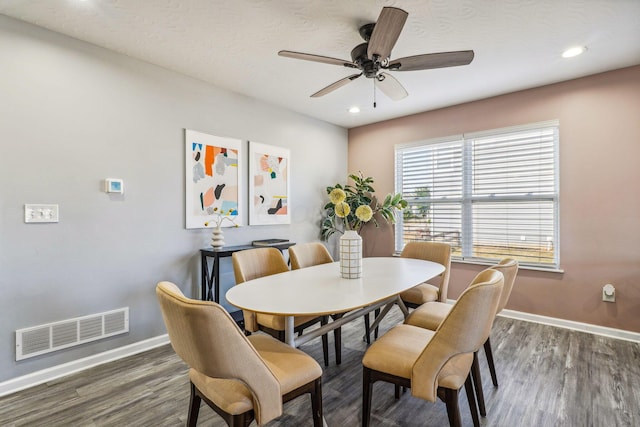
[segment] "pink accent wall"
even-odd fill
[[[349,133],[348,168],[350,172],[360,170],[376,179],[375,186],[380,195],[394,190],[394,144],[464,133],[558,119],[560,123],[560,260],[564,274],[520,269],[507,309],[632,331],[640,333],[640,65],[587,77],[351,129]],[[483,266],[453,263],[448,298],[456,298]],[[602,286],[611,282],[616,288],[616,303],[601,302]]]

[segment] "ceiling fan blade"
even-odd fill
[[[351,68],[358,68],[355,64],[349,61],[335,58],[317,55],[284,50],[280,50],[277,55],[281,56],[296,59],[318,62],[332,65],[336,65],[343,66]]]
[[[311,97],[320,97],[325,95],[339,88],[344,86],[362,75],[362,73],[358,74],[355,74],[342,79],[335,82],[326,87],[311,95]]]
[[[395,45],[406,21],[408,13],[402,9],[391,7],[384,7],[381,12],[377,22],[376,23],[370,38],[367,53],[369,59],[374,59],[374,56],[383,61],[391,56],[391,51]]]
[[[387,68],[390,70],[403,71],[409,71],[431,69],[458,66],[467,65],[472,62],[474,55],[474,50],[466,50],[464,51],[446,52],[418,55],[396,59],[390,62]]]
[[[377,87],[387,96],[392,100],[397,101],[409,96],[406,90],[399,81],[389,74],[384,72],[379,74],[385,77],[381,80],[378,80]]]

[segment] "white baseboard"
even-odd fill
[[[31,373],[23,376],[11,379],[0,383],[0,397],[68,375],[99,365],[143,352],[169,343],[168,334],[159,336],[118,348],[49,368]]]
[[[505,309],[499,315],[499,316],[521,320],[542,324],[598,335],[628,341],[640,343],[640,333],[613,328],[579,322],[533,314]]]
[[[504,309],[498,316],[510,318],[558,327],[618,339],[640,343],[640,333],[613,328],[568,320],[550,317],[512,310]],[[452,299],[447,299],[447,304],[452,304],[456,301]]]
[[[558,327],[618,339],[640,343],[640,333],[613,328],[585,323],[562,319],[550,317],[512,310],[504,309],[498,316],[510,318]],[[456,300],[448,299],[446,303],[453,304]]]

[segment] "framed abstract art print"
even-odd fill
[[[250,141],[249,146],[249,225],[291,224],[290,193],[290,149],[268,145]]]
[[[186,228],[204,228],[209,224],[219,222],[221,217],[228,217],[230,221],[222,221],[221,226],[231,226],[238,225],[244,209],[243,205],[242,176],[243,171],[242,164],[241,140],[210,135],[186,129],[185,133],[186,209]]]

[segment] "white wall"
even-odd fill
[[[317,240],[325,186],[346,178],[347,130],[205,84],[206,83],[23,23],[0,15],[0,290],[0,382],[83,357],[166,333],[153,290],[159,280],[176,281],[188,295],[197,295],[199,287],[199,249],[208,245],[210,235],[208,230],[186,230],[184,224],[184,128],[290,148],[292,156],[292,225],[228,229],[224,236],[228,245],[245,243],[257,238],[282,237],[299,242]],[[16,363],[14,330],[126,306],[130,307],[130,333]],[[24,203],[60,204],[60,222],[56,224],[24,224]],[[102,191],[102,180],[108,177],[125,179],[124,197],[110,196]]]

